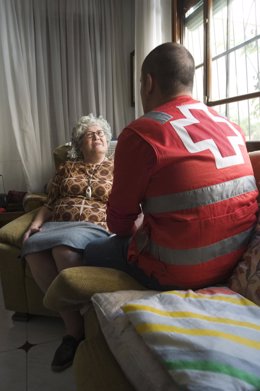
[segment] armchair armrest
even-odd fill
[[[45,193],[28,193],[24,196],[23,203],[23,208],[25,212],[28,212],[40,207],[47,201],[47,194]]]
[[[3,243],[14,246],[14,247],[21,248],[22,246],[23,235],[31,223],[38,210],[39,209],[35,209],[30,212],[26,213],[7,224],[0,229],[0,243]]]
[[[79,310],[87,304],[94,293],[111,292],[121,290],[144,290],[145,288],[130,276],[124,272],[109,268],[104,268],[88,266],[80,266],[71,268],[65,269],[57,276],[50,286],[45,295],[44,300],[44,305],[48,308],[58,312],[66,309],[75,310]]]

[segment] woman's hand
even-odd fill
[[[23,242],[24,242],[32,235],[42,230],[42,228],[41,228],[44,223],[45,222],[49,220],[52,214],[52,210],[45,206],[42,206],[34,218],[31,224],[25,233],[23,237]]]
[[[23,242],[24,242],[32,235],[40,231],[41,231],[41,226],[34,224],[32,224],[25,233],[23,237]]]

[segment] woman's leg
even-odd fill
[[[46,292],[51,283],[61,270],[68,268],[82,265],[82,255],[75,250],[66,246],[59,246],[50,250],[34,253],[26,255],[25,259],[29,265],[31,272],[37,284],[44,293]]]
[[[51,251],[47,250],[45,251],[39,252],[26,255],[26,260],[29,265],[32,274],[35,281],[44,294],[46,292],[49,286],[54,279],[58,275],[58,271],[54,259],[53,259]]]
[[[60,312],[60,315],[64,322],[66,330],[66,334],[63,338],[61,343],[55,352],[54,357],[51,364],[52,370],[57,371],[61,371],[65,369],[71,365],[73,361],[78,345],[83,338],[84,334],[83,318],[78,311],[65,310]],[[78,252],[66,246],[59,246],[52,249],[52,255],[55,262],[56,267],[59,272],[64,269],[68,268],[82,265],[82,255]]]
[[[62,270],[67,268],[74,267],[82,265],[82,254],[66,246],[53,247],[52,254],[58,273]],[[72,335],[76,340],[82,339],[84,333],[83,324],[83,319],[78,311],[71,311],[65,310],[60,312],[60,314],[64,322],[66,328],[67,334]]]
[[[58,274],[63,269],[82,265],[82,255],[78,252],[66,246],[58,246],[49,251],[44,251],[27,255],[26,258],[34,278],[41,290],[45,293],[53,280]],[[66,335],[63,339],[61,344],[56,351],[51,365],[53,370],[58,371],[64,370],[71,365],[79,342],[82,340],[84,333],[83,319],[79,312],[75,311],[68,311],[66,310],[59,313],[64,323],[66,331]]]
[[[62,245],[55,247],[52,250],[52,256],[54,260],[56,267],[58,271],[59,272],[64,269],[77,266],[81,266],[82,264],[82,252],[77,251],[74,249],[70,247]]]

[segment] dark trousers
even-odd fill
[[[112,268],[123,271],[130,275],[146,288],[149,289],[162,291],[172,289],[169,287],[161,286],[153,276],[148,276],[134,263],[129,263],[127,260],[127,255],[130,237],[120,237],[116,235],[110,235],[112,236],[98,239],[91,242],[87,245],[84,251],[83,261],[84,265],[89,266]]]

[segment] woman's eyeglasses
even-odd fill
[[[85,137],[89,139],[93,138],[95,136],[96,138],[96,136],[100,137],[104,137],[105,134],[103,130],[96,130],[98,131],[93,132],[95,131],[89,131],[85,133]]]

